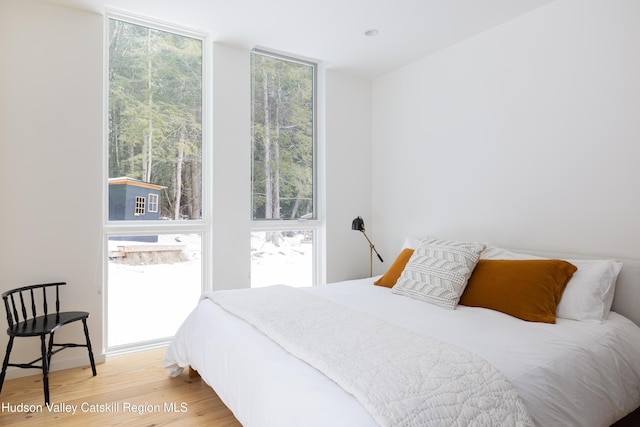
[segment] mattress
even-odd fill
[[[474,353],[496,367],[513,385],[535,423],[540,426],[608,426],[640,405],[640,328],[624,317],[613,312],[601,323],[559,319],[553,324],[527,322],[493,310],[462,306],[450,310],[392,293],[390,289],[371,285],[375,277],[305,288],[305,292],[311,293],[417,333],[444,341]],[[252,326],[225,311],[209,299],[203,299],[181,326],[166,352],[165,366],[174,375],[187,365],[198,371],[205,382],[211,386],[244,426],[376,426],[376,422],[358,400],[310,365],[290,354]]]

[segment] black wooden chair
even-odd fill
[[[60,312],[59,286],[66,285],[65,281],[55,283],[39,284],[19,288],[8,291],[2,294],[7,315],[9,340],[0,376],[0,393],[5,377],[8,366],[23,368],[33,368],[42,369],[45,403],[50,403],[49,395],[48,374],[52,355],[67,348],[74,347],[87,347],[93,376],[97,375],[87,324],[89,313],[80,311]],[[41,341],[41,357],[29,363],[9,363],[9,358],[15,337],[35,337],[39,336]],[[87,344],[76,344],[72,343],[58,344],[54,343],[54,334],[61,326],[78,321],[82,321]],[[53,300],[53,288],[55,288],[55,312],[49,313],[47,294],[49,294],[49,301]],[[49,338],[47,345],[46,341],[47,334]]]

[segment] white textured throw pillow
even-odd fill
[[[455,308],[478,261],[485,244],[453,241],[431,238],[422,240],[407,264],[399,279],[392,289],[393,293],[402,295],[432,303],[450,309]]]

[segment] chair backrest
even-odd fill
[[[56,283],[37,284],[14,289],[6,292],[2,294],[9,326],[11,329],[16,324],[36,317],[49,314],[49,308],[48,301],[55,299],[55,312],[57,315],[60,311],[59,292],[59,286],[66,285],[66,282],[54,282]],[[52,296],[54,287],[55,289],[55,297]],[[47,297],[48,289],[50,295]]]

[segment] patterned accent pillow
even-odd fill
[[[435,304],[445,308],[454,309],[458,303],[460,298],[485,246],[484,244],[444,240],[433,238],[428,238],[421,241],[411,257],[397,282],[392,289],[393,293],[406,296]]]

